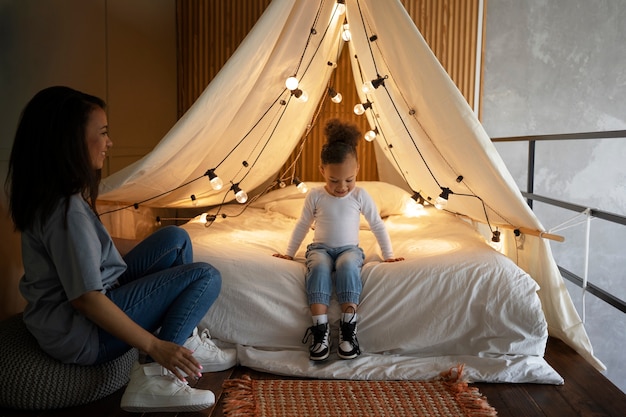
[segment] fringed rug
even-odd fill
[[[228,417],[322,417],[410,417],[474,417],[497,416],[496,410],[489,405],[485,397],[474,387],[470,387],[462,378],[463,366],[459,366],[441,375],[441,377],[431,381],[356,381],[334,380],[254,380],[246,376],[240,379],[227,380],[224,384],[226,396],[224,402],[224,415]]]

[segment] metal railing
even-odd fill
[[[532,209],[535,201],[580,213],[586,213],[588,216],[601,219],[626,226],[626,217],[624,216],[563,201],[539,195],[534,193],[534,186],[536,143],[538,141],[579,140],[618,139],[624,140],[626,136],[626,129],[616,131],[592,132],[565,134],[526,136],[493,138],[491,142],[528,142],[527,191],[522,191],[523,196],[527,199],[528,204]],[[609,292],[591,283],[561,266],[558,266],[562,276],[569,281],[624,313],[626,313],[626,301],[622,300]]]

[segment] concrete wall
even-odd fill
[[[626,130],[626,0],[488,0],[487,7],[482,121],[489,135],[495,137],[617,130]],[[535,175],[535,193],[626,216],[626,138],[587,141],[538,142]],[[583,296],[580,288],[567,284],[581,316],[585,315],[587,329],[597,356],[608,366],[607,376],[626,392],[626,366],[621,353],[626,342],[626,322],[624,314],[589,295]],[[588,272],[589,281],[626,300],[626,258],[623,254],[623,243],[626,239],[626,227],[596,219],[591,222],[590,245]],[[572,225],[582,220],[582,224],[556,232],[566,237],[565,243],[551,243],[557,263],[582,277],[585,273],[586,217],[577,217],[575,212],[552,208],[542,203],[535,203],[535,211],[546,228],[552,229],[570,220]],[[527,144],[502,143],[496,146],[522,190],[526,189]]]
[[[151,150],[177,120],[176,97],[176,31],[175,0],[0,0],[0,177],[4,185],[11,147],[20,112],[31,97],[42,88],[53,85],[66,85],[101,97],[107,101],[110,132],[114,144],[103,175],[111,173],[138,159]],[[6,197],[3,191],[0,198],[0,318],[21,310],[24,304],[17,291],[17,283],[22,272],[19,235],[12,232],[12,224],[7,216]]]

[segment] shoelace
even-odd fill
[[[322,344],[324,341],[326,333],[326,329],[327,323],[326,325],[320,324],[322,325],[314,325],[308,328],[307,329],[301,343],[307,344],[311,337],[313,337],[313,345],[316,346]]]
[[[356,341],[355,329],[356,325],[355,323],[348,323],[344,322],[341,326],[341,329],[342,341],[345,341],[350,342],[354,344],[359,344]]]
[[[210,349],[216,350],[218,349],[214,342],[211,339],[210,333],[209,333],[208,329],[204,329],[200,335],[200,339],[202,344],[206,347]]]
[[[356,315],[355,313],[348,322],[342,322],[340,326],[341,338],[342,341],[349,342],[356,350],[356,354],[360,353],[360,349],[357,337],[356,336],[356,323],[353,321]]]

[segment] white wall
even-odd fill
[[[488,0],[487,5],[482,122],[491,137],[498,137],[617,130],[626,130],[626,0]],[[553,198],[626,216],[626,138],[592,141],[538,142],[535,175],[535,193]],[[626,364],[621,355],[626,339],[626,318],[624,314],[587,294],[584,301],[580,288],[567,284],[581,316],[585,308],[587,330],[597,355],[609,368],[606,375],[626,392]],[[595,219],[591,227],[591,250],[589,260],[589,281],[626,300],[626,258],[623,254],[623,243],[626,239],[626,227]],[[585,258],[585,223],[556,233],[565,236],[566,242],[551,244],[557,263],[580,276],[584,276]],[[500,143],[497,147],[521,189],[526,190],[527,144]],[[546,228],[551,229],[574,217],[576,213],[535,202],[535,211]]]
[[[176,29],[175,0],[0,0],[0,178],[4,184],[10,151],[20,112],[31,97],[42,88],[53,85],[66,85],[101,97],[107,101],[110,132],[114,145],[103,175],[111,173],[138,159],[152,148],[177,120],[176,97]],[[17,292],[17,282],[22,272],[18,235],[12,232],[12,224],[7,216],[5,192],[0,197],[0,318],[23,309],[23,302]]]

